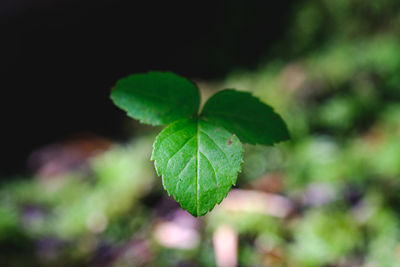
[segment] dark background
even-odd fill
[[[0,4],[0,84],[1,88],[0,201],[0,262],[2,266],[212,266],[224,259],[242,266],[308,266],[319,267],[400,266],[400,0],[304,0],[288,2],[223,1],[188,4],[125,1],[57,0],[2,0]],[[199,82],[205,96],[215,90],[230,87],[252,93],[282,116],[290,131],[291,140],[273,147],[244,145],[244,161],[236,185],[222,203],[204,217],[194,219],[165,191],[150,159],[154,137],[161,129],[140,124],[113,105],[109,98],[110,91],[117,80],[129,74],[149,70],[171,70]],[[230,250],[218,250],[219,245]]]
[[[26,171],[26,159],[29,152],[43,145],[60,140],[76,133],[91,132],[117,140],[127,139],[121,130],[124,113],[116,108],[109,99],[109,92],[116,80],[128,74],[153,70],[170,70],[191,78],[206,79],[223,78],[228,72],[238,68],[253,68],[260,59],[267,60],[270,55],[269,48],[274,40],[281,38],[283,30],[290,20],[291,1],[262,1],[251,3],[243,1],[223,1],[197,2],[183,4],[164,2],[115,0],[99,1],[82,0],[56,1],[40,1],[14,0],[0,4],[0,10],[2,34],[1,78],[2,140],[0,175],[8,175]]]

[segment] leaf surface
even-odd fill
[[[164,188],[180,203],[181,207],[189,212],[194,216],[199,216],[203,215],[209,211],[226,196],[231,187],[236,181],[238,172],[240,171],[242,160],[242,145],[237,137],[224,129],[206,121],[195,119],[185,119],[173,123],[164,129],[157,137],[153,147],[152,160],[155,160],[156,171],[162,178]]]
[[[290,138],[286,124],[278,114],[269,106],[263,103],[257,98],[248,93],[230,89],[226,89],[215,94],[207,101],[202,111],[202,115],[205,119],[218,125],[237,135],[243,142],[255,144],[271,145],[275,143],[287,140]]]
[[[180,119],[187,118],[197,113],[199,108],[200,98],[199,91],[195,84],[182,77],[170,72],[151,72],[143,74],[137,74],[131,75],[118,81],[111,94],[111,98],[116,105],[127,112],[128,116],[132,117],[139,120],[143,123],[154,125],[160,125],[167,124]]]

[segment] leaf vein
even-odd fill
[[[191,157],[179,173],[178,175],[177,173],[177,177],[179,178],[180,176],[190,163],[195,157],[193,157],[195,156]],[[178,186],[181,182],[181,179],[179,179],[178,178],[178,182],[176,184],[175,190],[177,190]],[[187,187],[185,191],[185,193],[186,193],[189,187]]]
[[[199,136],[200,126],[198,120],[197,123],[197,130],[196,134],[197,140],[197,156],[196,175],[196,208],[197,216],[199,216],[200,215],[199,210],[199,196],[200,186],[199,181],[200,157],[200,140]]]
[[[203,130],[200,131],[207,136],[215,145],[223,154],[225,157],[227,161],[228,163],[229,161],[229,160],[224,150],[207,134],[209,133],[207,133]]]
[[[184,127],[180,129],[177,131],[173,132],[165,137],[161,140],[160,139],[160,144],[158,145],[162,146],[163,143],[170,138],[178,133],[179,133],[184,130],[190,127],[191,126],[186,126],[188,127]]]
[[[174,155],[171,155],[167,162],[167,169],[170,162],[176,154],[184,148],[195,136],[191,136],[193,137],[188,138],[184,143],[177,151],[172,154]]]
[[[203,155],[208,162],[212,168],[214,173],[214,177],[216,184],[220,184],[219,183],[217,179],[217,173],[214,167],[211,162],[205,154],[200,151],[200,154]]]

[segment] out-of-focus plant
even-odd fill
[[[153,136],[135,138],[129,145],[117,146],[91,159],[85,168],[66,172],[59,176],[10,181],[2,185],[0,192],[0,254],[2,265],[13,266],[113,265],[118,266],[214,266],[218,264],[235,263],[241,266],[285,266],[308,267],[312,266],[395,267],[400,266],[400,78],[400,25],[399,0],[298,1],[285,40],[277,42],[274,53],[276,57],[255,71],[235,71],[219,82],[199,81],[201,91],[211,96],[217,88],[232,88],[247,89],[254,95],[272,105],[287,123],[293,138],[290,142],[269,147],[245,144],[244,161],[237,185],[214,211],[200,218],[195,218],[180,209],[176,203],[165,195],[149,161]],[[98,202],[99,212],[95,212]]]

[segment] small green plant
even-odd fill
[[[222,201],[236,181],[238,173],[241,169],[243,147],[241,141],[246,143],[268,145],[289,139],[289,135],[286,125],[279,115],[275,113],[271,107],[261,102],[249,93],[228,89],[218,92],[209,99],[199,114],[200,98],[199,90],[195,84],[184,78],[170,72],[151,72],[144,74],[134,74],[118,81],[111,94],[111,98],[116,105],[127,112],[128,116],[137,119],[142,123],[154,125],[168,125],[157,137],[154,143],[151,159],[155,161],[155,167],[158,175],[162,176],[163,186],[185,210],[197,217],[205,214]]]

